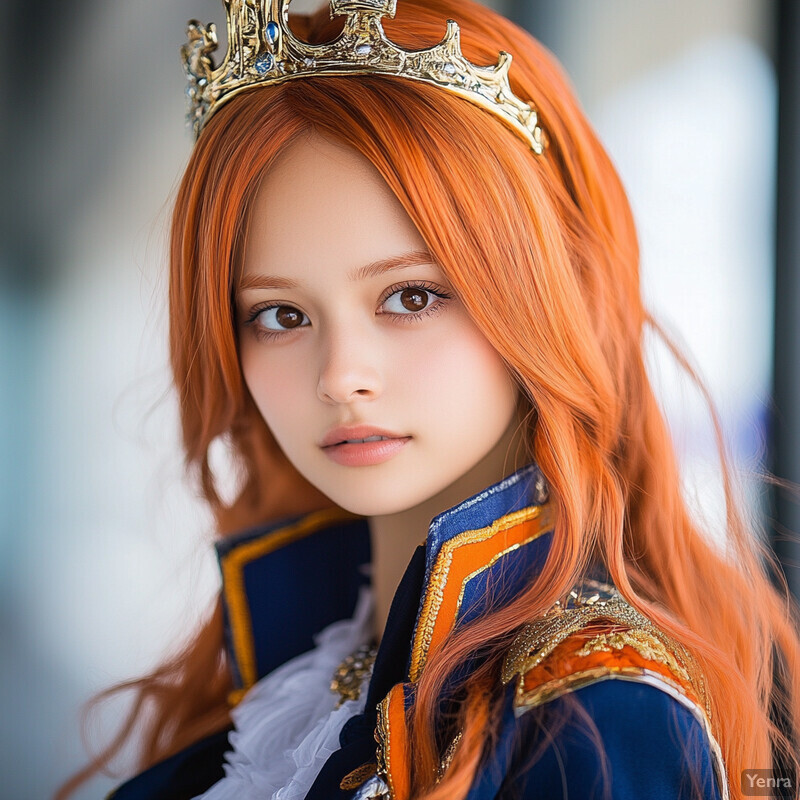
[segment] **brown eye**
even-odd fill
[[[424,309],[427,303],[428,295],[426,291],[415,288],[403,290],[400,295],[400,301],[405,309],[412,312],[416,312]]]
[[[279,332],[307,326],[303,324],[305,315],[296,308],[289,306],[276,306],[278,305],[265,308],[258,312],[252,319],[257,322],[259,327],[267,331]]]
[[[387,296],[382,305],[388,313],[411,320],[419,319],[430,312],[442,310],[443,304],[454,297],[445,291],[429,287],[424,283],[419,284],[415,283],[407,283],[397,287]]]
[[[290,307],[283,306],[276,308],[276,319],[279,324],[286,328],[293,328],[299,326],[302,322],[303,315],[298,311]]]

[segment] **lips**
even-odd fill
[[[337,428],[329,432],[325,439],[329,444],[321,446],[323,453],[332,461],[342,467],[349,468],[363,468],[376,466],[394,458],[408,445],[412,437],[408,436],[399,436],[391,431],[363,425],[346,428]]]
[[[344,426],[335,428],[327,433],[320,444],[320,447],[324,448],[340,444],[346,441],[361,440],[377,436],[385,437],[388,439],[403,439],[410,438],[408,436],[369,425],[362,424],[348,427]]]

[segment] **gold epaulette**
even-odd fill
[[[513,643],[503,665],[503,683],[518,678],[514,704],[517,714],[600,680],[616,677],[653,683],[673,694],[677,693],[701,709],[710,724],[711,712],[703,675],[694,658],[683,645],[668,635],[626,601],[612,585],[589,579],[579,582],[562,600],[557,601],[543,616],[524,627]]]
[[[520,716],[535,707],[585,686],[611,678],[647,683],[669,694],[687,708],[700,723],[706,735],[722,800],[729,799],[727,774],[720,746],[712,732],[712,715],[704,677],[695,659],[687,649],[627,602],[613,585],[585,578],[574,586],[565,598],[558,601],[542,616],[524,627],[513,642],[503,664],[502,679],[505,684],[517,679],[514,701],[515,713]]]

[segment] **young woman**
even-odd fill
[[[197,142],[176,199],[171,238],[170,343],[188,467],[217,518],[223,586],[214,612],[182,653],[134,685],[139,697],[120,735],[74,785],[111,758],[142,719],[142,772],[111,795],[117,800],[133,798],[600,798],[742,797],[746,770],[798,766],[791,734],[800,724],[800,648],[797,611],[768,578],[769,560],[732,491],[726,459],[727,550],[716,547],[684,506],[673,448],[645,371],[641,337],[650,320],[640,297],[637,244],[631,213],[618,177],[551,55],[517,26],[469,0],[375,0],[337,0],[314,16],[285,19],[283,1],[228,0],[229,54],[214,71],[214,31],[193,22],[185,53]],[[232,503],[222,501],[208,450],[221,441],[236,465],[239,482]],[[448,18],[459,22],[462,60],[452,24],[442,48],[410,56],[441,41]]]

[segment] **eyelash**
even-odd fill
[[[264,328],[257,325],[256,320],[261,313],[272,308],[284,307],[295,308],[289,304],[272,302],[257,306],[251,311],[249,317],[244,321],[245,325],[253,327],[255,335],[261,340],[271,340],[279,338],[297,328],[278,331]],[[420,289],[439,298],[444,301],[452,299],[453,295],[426,281],[407,281],[392,286],[384,294],[380,302],[381,306],[393,295],[406,289]],[[413,322],[439,313],[443,308],[444,302],[440,302],[420,311],[407,314],[400,314],[392,312],[386,312],[388,316],[398,318],[397,321],[406,322]],[[296,327],[310,327],[304,325]]]

